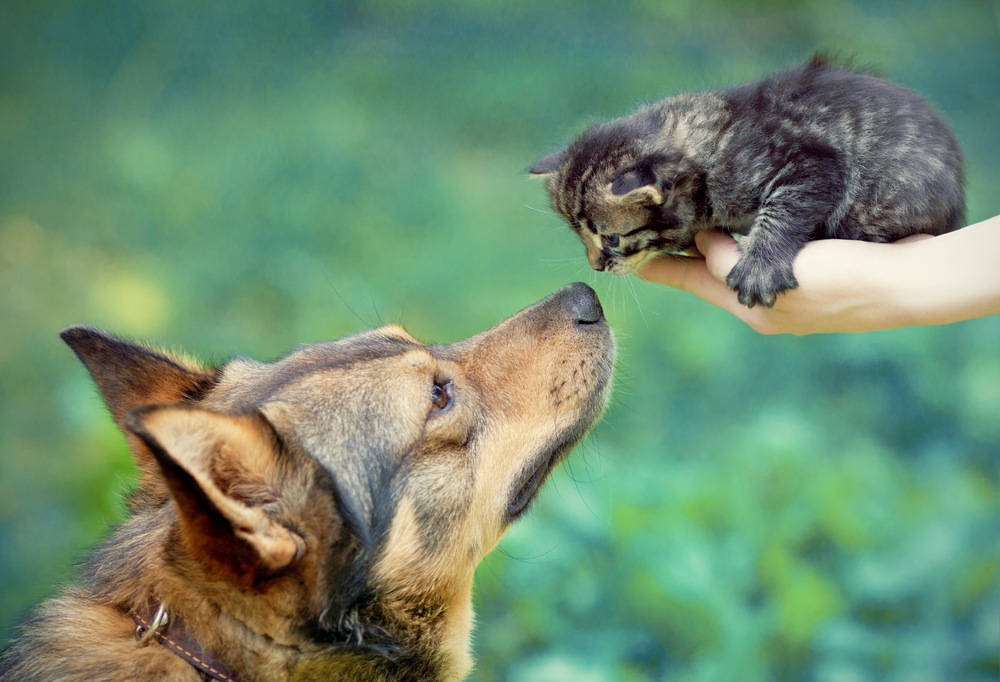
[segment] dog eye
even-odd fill
[[[606,247],[614,248],[618,246],[620,242],[620,238],[618,234],[613,234],[609,235],[605,235],[603,238],[604,243]]]
[[[432,389],[432,404],[433,406],[432,413],[438,413],[450,408],[452,401],[452,381],[443,382],[436,380]]]

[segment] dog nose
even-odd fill
[[[589,285],[578,282],[568,286],[564,289],[559,301],[560,305],[571,313],[578,324],[593,324],[603,319],[603,310],[595,292]]]

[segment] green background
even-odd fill
[[[596,287],[621,344],[616,396],[606,418],[551,482],[533,512],[478,569],[475,680],[596,682],[602,680],[996,680],[1000,634],[1000,317],[942,327],[799,338],[758,336],[734,318],[682,292],[591,273],[578,240],[548,209],[545,189],[522,170],[592,122],[679,90],[724,86],[753,79],[820,49],[851,56],[927,96],[951,123],[967,155],[969,221],[1000,214],[1000,4],[981,1],[812,1],[428,2],[336,3],[3,1],[0,10],[0,631],[7,639],[23,611],[71,575],[72,564],[121,517],[120,494],[134,479],[129,455],[82,367],[55,335],[64,325],[85,322],[220,362],[235,352],[269,360],[301,342],[335,338],[383,321],[401,322],[421,340],[448,343],[479,331],[567,283],[581,278]]]

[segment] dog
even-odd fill
[[[451,345],[424,345],[393,325],[330,342],[305,345],[271,364],[238,358],[214,369],[80,325],[60,334],[87,367],[130,447],[139,470],[138,486],[129,499],[130,516],[83,562],[79,582],[38,607],[22,625],[20,637],[0,656],[0,681],[160,680],[233,682],[347,680],[461,680],[471,671],[472,585],[477,564],[526,510],[552,470],[604,412],[610,388],[614,356],[614,338],[593,289],[578,282],[562,289],[481,334]]]

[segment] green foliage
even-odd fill
[[[1000,214],[1000,142],[994,122],[1000,105],[1000,38],[996,8],[983,2],[732,1],[498,2],[401,0],[369,6],[349,3],[71,3],[51,1],[0,3],[0,579],[0,626],[10,629],[24,609],[70,575],[72,562],[122,517],[120,497],[133,481],[129,454],[80,366],[55,335],[62,326],[83,322],[188,350],[213,361],[237,352],[267,360],[302,342],[333,338],[383,320],[403,323],[420,339],[445,342],[469,336],[576,278],[596,286],[621,343],[616,399],[604,422],[559,472],[530,515],[479,568],[477,591],[477,680],[990,680],[1000,676],[1000,319],[848,336],[758,337],[733,318],[683,293],[591,274],[577,239],[548,211],[544,189],[521,171],[597,117],[615,117],[642,100],[754,78],[819,49],[851,55],[927,96],[951,122],[967,155],[970,220]]]

